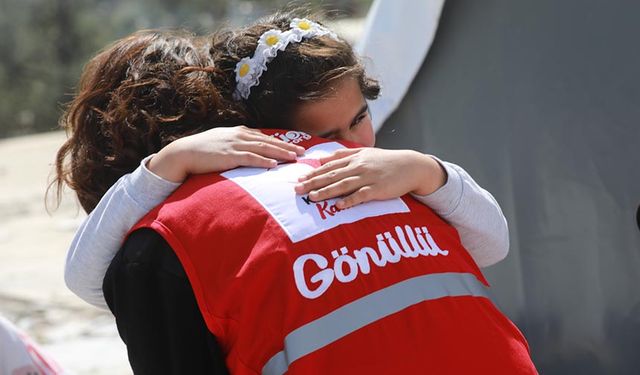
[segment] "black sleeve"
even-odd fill
[[[227,374],[223,354],[215,338],[208,330],[196,302],[192,289],[184,271],[176,255],[164,239],[154,231],[149,229],[140,229],[130,235],[110,265],[103,283],[103,291],[108,305],[115,316],[119,334],[127,346],[129,361],[135,374]]]

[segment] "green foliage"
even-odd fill
[[[343,15],[364,15],[372,0],[308,1],[301,3],[279,0],[250,1],[218,0],[140,0],[136,1],[114,0],[0,0],[0,100],[0,138],[58,129],[57,122],[65,103],[70,100],[83,66],[92,55],[111,42],[140,29],[157,28],[185,28],[198,33],[207,33],[221,26],[235,25],[248,22],[262,15],[292,4],[338,10]]]

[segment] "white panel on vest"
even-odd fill
[[[303,156],[299,158],[297,163],[282,164],[273,169],[255,168],[240,168],[222,173],[224,177],[236,183],[260,203],[264,208],[278,223],[291,240],[295,243],[306,239],[343,224],[356,222],[366,218],[396,213],[410,212],[408,206],[399,198],[383,201],[374,201],[358,205],[349,209],[339,210],[335,205],[338,199],[331,199],[317,203],[310,201],[308,197],[295,194],[294,187],[298,181],[298,177],[314,169],[311,162],[306,164],[306,160],[315,160],[345,147],[335,141],[314,146],[308,149]]]

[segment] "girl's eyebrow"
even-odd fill
[[[369,103],[365,102],[359,111],[354,117],[350,125],[351,126],[355,124],[360,116],[366,112],[368,111],[368,104]]]

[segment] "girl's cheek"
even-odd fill
[[[358,130],[361,134],[359,136],[360,140],[359,143],[366,147],[373,147],[375,143],[375,133],[373,129],[372,123],[369,117],[361,124]]]

